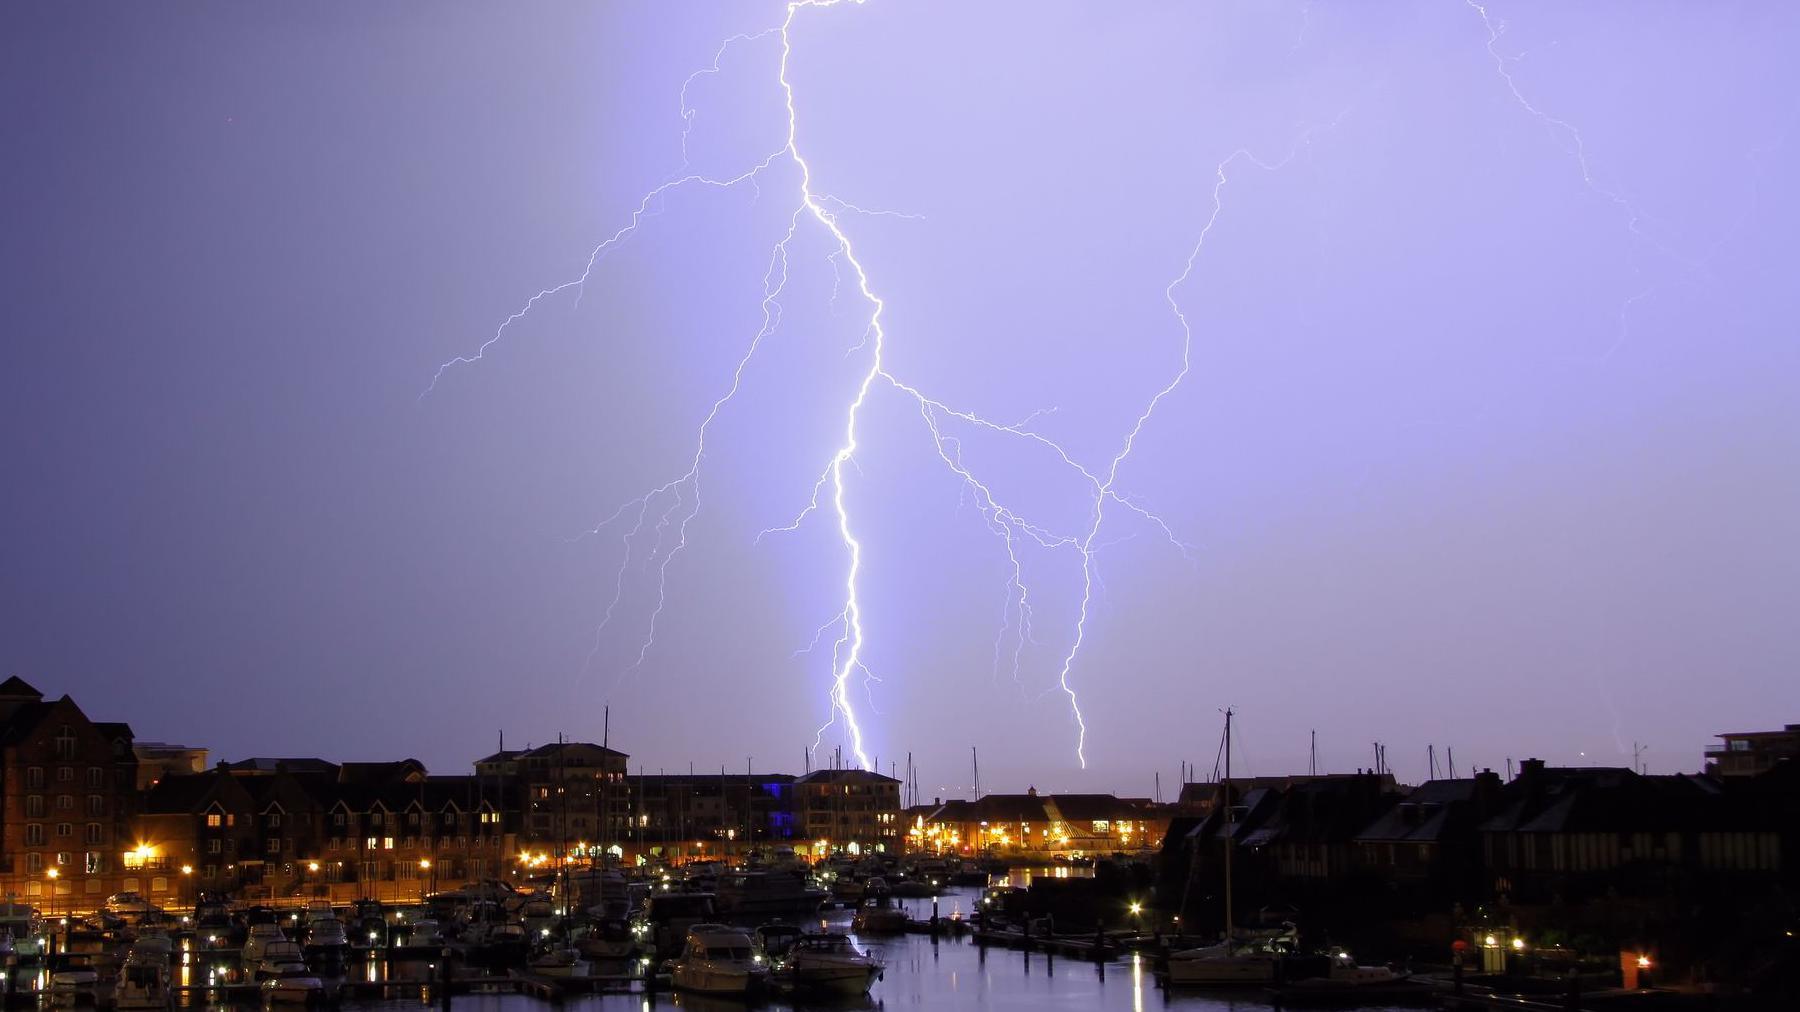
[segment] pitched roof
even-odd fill
[[[7,678],[4,682],[0,682],[0,697],[15,697],[28,696],[38,699],[42,699],[42,692],[18,676],[14,675]]]
[[[839,784],[862,783],[888,783],[899,784],[899,780],[879,773],[860,769],[820,769],[803,775],[797,778],[795,782],[804,784],[825,783]]]

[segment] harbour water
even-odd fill
[[[755,1003],[666,992],[570,996],[561,1007],[589,1012],[644,1012],[655,1007],[730,1012],[753,1007],[767,1010],[834,1009],[1027,1010],[1031,1012],[1075,1012],[1081,1010],[1128,1012],[1156,1009],[1220,1012],[1231,1009],[1264,1010],[1274,1007],[1266,995],[1253,989],[1239,994],[1159,988],[1149,956],[1128,955],[1103,963],[976,945],[970,938],[911,934],[857,940],[885,963],[885,973],[865,999],[828,1003],[795,1003],[772,999]],[[523,994],[458,994],[449,1005],[456,1012],[548,1012],[550,1003]],[[414,996],[376,1001],[344,999],[339,1008],[359,1012],[398,1012],[431,1007],[423,985]],[[968,914],[979,898],[976,889],[950,889],[940,898],[941,915]],[[806,926],[848,932],[851,912],[833,910]],[[426,965],[395,964],[390,979],[426,980],[430,974]],[[914,917],[929,918],[932,904],[928,898],[903,901]]]

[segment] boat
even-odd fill
[[[1386,966],[1359,965],[1349,953],[1340,951],[1331,956],[1326,974],[1302,977],[1268,989],[1284,1004],[1364,1006],[1373,1003],[1405,1003],[1433,998],[1435,990],[1430,984],[1413,978],[1409,972]]]
[[[7,940],[7,956],[19,962],[28,962],[39,958],[43,952],[43,923],[37,910],[24,904],[0,901],[0,931]]]
[[[134,947],[120,967],[114,989],[114,1005],[120,1009],[163,1009],[170,1006],[172,995],[169,986],[169,971],[167,955],[141,952]]]
[[[409,943],[413,946],[436,946],[445,941],[439,920],[427,917],[414,922],[411,928],[409,936]]]
[[[264,980],[259,988],[264,1000],[272,1004],[306,1004],[323,1001],[325,997],[324,984],[320,977],[303,967],[290,969],[277,976]]]
[[[539,953],[529,960],[528,965],[530,971],[537,974],[554,977],[568,977],[573,975],[578,962],[576,950],[565,947],[553,947]]]
[[[283,940],[269,942],[264,948],[264,954],[255,966],[255,974],[258,979],[279,977],[297,969],[307,969],[302,948],[298,943]]]
[[[792,925],[778,922],[771,922],[757,928],[753,934],[758,949],[771,964],[787,954],[802,935],[801,929]]]
[[[744,871],[723,876],[718,881],[716,902],[719,915],[726,918],[749,920],[785,917],[808,917],[816,913],[829,897],[825,891],[811,886],[804,875],[788,871]]]
[[[859,934],[896,934],[905,932],[911,922],[910,915],[899,905],[895,903],[884,879],[880,877],[872,877],[866,881],[862,901],[852,921],[852,929]]]
[[[756,953],[750,936],[741,929],[721,924],[702,923],[690,927],[682,954],[672,963],[671,980],[675,989],[702,994],[745,996],[760,992],[767,980],[767,966],[762,957]]]
[[[858,948],[847,936],[840,934],[806,934],[798,938],[772,971],[771,980],[779,987],[793,994],[827,997],[854,997],[867,993],[874,981],[883,975],[884,969],[881,963]]]
[[[242,948],[241,957],[245,967],[255,965],[263,959],[266,947],[271,943],[288,941],[278,925],[273,923],[256,923],[251,925]]]
[[[685,944],[687,932],[693,925],[714,921],[714,896],[710,893],[664,892],[653,892],[645,898],[639,913],[632,921],[632,932],[642,946],[649,948],[655,957],[666,958],[679,952]]]
[[[534,895],[524,900],[518,910],[518,916],[529,935],[536,937],[543,935],[556,921],[556,908],[548,896]]]
[[[637,953],[638,945],[629,924],[623,918],[607,918],[594,923],[577,944],[578,950],[590,960],[605,961],[627,961]]]
[[[349,940],[342,923],[330,915],[314,919],[309,923],[306,934],[305,951],[308,956],[339,956],[349,949]]]
[[[52,1005],[64,1007],[96,1004],[99,987],[99,974],[95,964],[95,956],[90,953],[69,953],[59,959],[59,965],[50,975],[49,989]]]
[[[1233,799],[1231,793],[1231,734],[1233,711],[1226,709],[1223,750],[1224,772],[1222,783],[1223,830],[1221,836],[1224,859],[1224,932],[1222,941],[1214,945],[1177,950],[1169,953],[1167,959],[1167,980],[1172,985],[1208,986],[1247,986],[1272,984],[1276,979],[1281,960],[1289,949],[1287,932],[1271,937],[1243,938],[1234,931],[1232,912]]]

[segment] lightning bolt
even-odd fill
[[[1076,665],[1089,636],[1098,552],[1122,539],[1099,541],[1110,520],[1121,514],[1147,524],[1187,558],[1192,551],[1160,516],[1119,489],[1120,475],[1160,405],[1177,390],[1192,370],[1194,333],[1176,293],[1191,280],[1207,240],[1221,215],[1230,170],[1241,161],[1274,172],[1296,156],[1313,135],[1308,129],[1283,159],[1269,163],[1240,148],[1217,165],[1208,216],[1180,270],[1163,291],[1181,334],[1180,366],[1148,399],[1112,456],[1100,467],[1085,466],[1056,441],[1029,427],[1042,411],[1010,424],[940,402],[886,367],[885,307],[842,220],[848,215],[918,218],[906,212],[865,208],[814,188],[814,171],[800,144],[800,118],[790,73],[794,26],[802,11],[862,4],[866,0],[791,0],[778,27],[732,36],[720,44],[710,64],[688,76],[680,92],[682,173],[646,192],[625,225],[594,247],[578,277],[540,291],[504,321],[475,352],[442,363],[421,398],[431,393],[449,370],[478,362],[540,303],[574,289],[578,296],[602,259],[637,232],[668,198],[688,189],[750,186],[761,194],[761,180],[782,163],[798,176],[785,233],[773,244],[763,278],[759,326],[738,359],[729,384],[704,413],[683,472],[620,505],[585,534],[593,535],[629,519],[613,595],[603,613],[586,666],[590,669],[625,593],[627,572],[638,557],[653,573],[656,600],[634,659],[613,680],[640,669],[655,645],[657,628],[667,603],[670,564],[688,547],[688,530],[700,511],[707,435],[741,389],[760,348],[779,329],[793,243],[803,228],[817,229],[833,248],[827,258],[834,270],[833,307],[846,274],[868,313],[860,341],[845,354],[866,354],[867,362],[845,407],[841,441],[821,468],[804,505],[790,523],[763,530],[756,538],[797,530],[812,516],[828,511],[845,558],[842,606],[794,656],[809,654],[832,635],[832,665],[827,697],[828,716],[815,741],[838,724],[860,767],[871,768],[866,735],[851,697],[852,681],[861,675],[866,693],[878,679],[867,663],[868,634],[860,592],[865,558],[849,499],[865,408],[883,391],[906,398],[916,407],[935,453],[1002,547],[1008,574],[994,660],[998,669],[1008,629],[1013,630],[1012,674],[1022,686],[1021,660],[1026,642],[1035,643],[1033,592],[1025,577],[1024,549],[1072,555],[1083,577],[1080,605],[1069,643],[1061,655],[1054,688],[1066,697],[1075,731],[1075,757],[1085,769],[1088,727],[1074,683]],[[780,43],[776,77],[787,115],[785,144],[748,169],[728,178],[689,172],[689,139],[699,113],[689,104],[688,90],[700,77],[719,73],[730,49],[772,37]],[[1000,495],[965,461],[958,426],[1004,439],[1032,453],[1041,454],[1083,485],[1091,505],[1085,523],[1070,532],[1034,522]]]
[[[1477,15],[1487,35],[1485,47],[1499,77],[1518,106],[1564,142],[1576,165],[1583,185],[1590,193],[1614,206],[1624,218],[1626,229],[1636,242],[1652,249],[1700,275],[1709,273],[1704,265],[1663,243],[1645,230],[1644,225],[1650,219],[1624,192],[1600,181],[1591,165],[1586,139],[1576,125],[1551,113],[1527,97],[1512,72],[1512,66],[1520,57],[1503,54],[1499,47],[1507,28],[1506,22],[1491,15],[1487,4],[1477,0],[1464,0],[1466,6]],[[1599,358],[1601,362],[1609,361],[1629,337],[1631,308],[1656,293],[1655,285],[1647,285],[1621,301],[1617,314],[1617,327],[1614,340]],[[1631,271],[1641,277],[1644,271],[1633,254],[1630,259]]]

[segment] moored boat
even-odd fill
[[[697,924],[689,929],[684,950],[671,966],[671,981],[677,989],[701,994],[746,996],[758,993],[766,983],[767,967],[761,956],[756,954],[750,936],[740,929],[721,924]]]
[[[798,995],[829,997],[852,997],[865,994],[884,971],[882,964],[858,948],[847,936],[840,934],[806,934],[798,938],[772,971],[771,980],[781,989]]]

